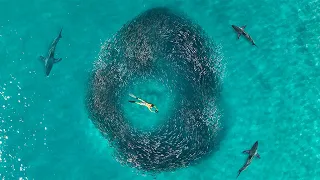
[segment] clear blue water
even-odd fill
[[[320,69],[319,64],[320,2],[300,0],[282,1],[231,0],[227,1],[199,0],[177,1],[171,0],[105,1],[93,0],[89,1],[63,0],[50,1],[40,0],[20,1],[0,0],[0,169],[0,179],[102,179],[113,180],[132,179],[152,179],[152,176],[139,174],[133,169],[119,164],[113,156],[113,150],[88,118],[84,103],[87,81],[94,62],[97,58],[102,43],[110,37],[125,23],[143,11],[156,6],[165,6],[185,12],[191,19],[199,24],[215,42],[222,46],[223,60],[226,64],[226,71],[223,84],[222,99],[225,105],[223,114],[227,120],[227,130],[217,151],[196,165],[173,172],[159,174],[157,179],[200,179],[234,179],[247,157],[240,153],[251,146],[258,139],[261,159],[257,159],[240,175],[238,179],[307,179],[320,179],[320,145],[319,141],[320,129],[319,119],[320,115]],[[45,77],[42,63],[38,61],[38,56],[43,55],[61,27],[63,27],[63,37],[57,47],[57,57],[63,57],[62,61],[53,67],[50,77]],[[252,46],[242,37],[238,41],[230,24],[247,25],[246,29],[255,40],[258,48]],[[149,128],[153,125],[142,122],[143,128]]]

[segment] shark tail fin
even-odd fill
[[[236,178],[238,178],[241,172],[239,169],[238,174]]]
[[[257,46],[253,41],[252,44],[253,45],[257,47]]]
[[[62,32],[63,28],[62,27],[59,33],[59,38],[62,38]]]

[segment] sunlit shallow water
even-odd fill
[[[0,136],[0,177],[6,179],[102,179],[152,179],[152,177],[139,175],[131,168],[119,164],[112,155],[113,151],[88,118],[84,103],[87,79],[103,42],[111,37],[125,23],[141,12],[152,7],[162,5],[178,9],[184,12],[200,25],[222,48],[226,70],[221,98],[223,102],[227,129],[218,149],[209,157],[198,164],[172,173],[159,174],[158,179],[233,179],[244,162],[246,157],[240,153],[258,140],[261,159],[254,160],[250,167],[240,175],[238,179],[318,179],[320,163],[319,128],[319,54],[318,47],[319,37],[319,1],[202,1],[128,1],[113,1],[108,2],[92,1],[88,2],[68,1],[1,1],[0,52],[1,61],[0,72]],[[49,78],[44,77],[43,65],[38,60],[38,56],[45,54],[48,46],[63,26],[63,38],[58,45],[56,56],[64,59],[54,67]],[[258,48],[252,47],[242,36],[238,41],[230,24],[247,25],[246,29],[255,40]],[[150,95],[150,101],[159,102]],[[150,129],[149,124],[142,127]],[[137,111],[148,111],[142,108]],[[123,102],[127,100],[125,96]]]

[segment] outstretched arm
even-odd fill
[[[158,108],[155,106],[154,106],[156,114],[158,112]]]
[[[149,111],[154,113],[158,113],[158,109],[154,106],[152,106],[156,109],[155,110],[154,112],[151,107],[148,107]]]
[[[155,111],[154,111],[149,107],[148,106],[149,111],[155,113]]]

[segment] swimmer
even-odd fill
[[[158,113],[158,111],[157,107],[153,104],[147,102],[139,98],[132,94],[129,94],[130,96],[140,101],[141,102],[135,101],[129,101],[129,102],[138,104],[144,106],[146,106],[149,110],[149,111],[154,113]]]

